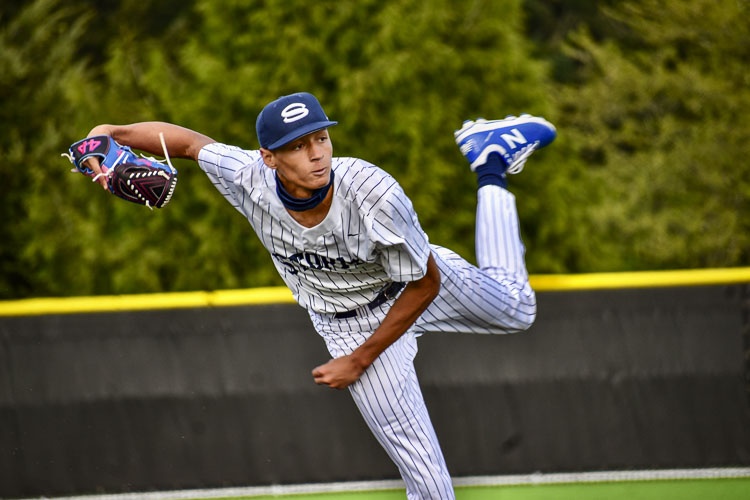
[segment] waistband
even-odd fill
[[[374,300],[362,307],[366,307],[372,310],[389,300],[396,297],[401,290],[407,285],[403,282],[392,282],[380,291]],[[342,312],[334,313],[333,317],[336,319],[343,319],[355,317],[357,315],[357,311],[361,308],[351,310]]]

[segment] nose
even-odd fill
[[[313,141],[309,150],[309,156],[312,161],[321,159],[324,155],[324,146],[316,141]]]

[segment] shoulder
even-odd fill
[[[333,167],[337,184],[336,191],[337,195],[351,202],[356,203],[360,211],[368,212],[379,205],[386,199],[403,192],[396,179],[384,170],[373,164],[357,158],[335,158]]]
[[[260,151],[254,150],[246,150],[239,147],[220,143],[206,144],[198,153],[198,162],[200,168],[209,174],[232,181],[239,180],[252,176],[262,175],[265,168]]]
[[[204,162],[217,165],[238,166],[253,164],[261,160],[260,152],[256,150],[246,150],[236,146],[214,142],[204,146],[199,152],[198,156],[199,162]]]

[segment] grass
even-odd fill
[[[462,486],[456,488],[456,500],[746,500],[750,499],[750,478],[723,478],[713,479],[650,480],[585,483],[487,486]],[[281,499],[296,500],[402,500],[406,497],[404,490],[383,490],[377,491],[300,494],[278,496],[272,495],[227,498],[221,500],[277,500]]]

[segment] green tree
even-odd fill
[[[62,7],[55,0],[37,0],[22,9],[0,28],[0,120],[4,132],[0,137],[3,181],[0,185],[3,215],[0,225],[0,297],[25,296],[47,288],[47,281],[54,282],[61,277],[55,272],[64,269],[69,259],[73,260],[80,249],[73,243],[68,254],[59,253],[57,242],[50,242],[42,249],[38,243],[46,232],[54,231],[61,240],[70,235],[78,222],[71,215],[71,203],[82,202],[78,197],[68,198],[68,188],[72,180],[59,160],[60,146],[65,129],[81,123],[73,102],[78,102],[83,109],[87,106],[86,97],[91,89],[86,62],[76,58],[76,47],[84,32],[87,16],[78,9]],[[48,217],[40,224],[39,212],[55,213],[53,228]]]
[[[0,297],[119,293],[245,287],[280,284],[269,257],[243,217],[225,202],[193,162],[175,161],[181,177],[171,204],[150,214],[143,207],[118,201],[76,173],[57,155],[97,124],[161,119],[196,129],[220,141],[255,149],[254,121],[263,104],[282,94],[302,90],[313,91],[340,125],[331,131],[336,155],[368,159],[394,175],[409,194],[432,241],[453,248],[472,261],[474,241],[475,182],[450,136],[463,119],[529,112],[546,116],[559,127],[555,145],[536,154],[523,174],[510,179],[511,190],[517,194],[529,270],[535,273],[748,265],[750,187],[747,66],[749,33],[747,0],[548,2],[525,0],[317,2],[266,0],[126,0],[119,2],[36,0],[30,3],[12,1],[0,6],[0,146],[4,181],[0,189]],[[137,17],[142,23],[122,23]]]
[[[308,89],[320,98],[330,116],[342,124],[332,130],[335,154],[358,157],[374,162],[397,177],[414,201],[422,223],[434,242],[451,246],[468,257],[472,257],[475,201],[474,181],[451,137],[465,117],[505,115],[510,112],[544,112],[544,65],[528,57],[530,48],[521,34],[523,23],[521,1],[456,3],[438,0],[427,4],[412,2],[268,2],[246,1],[197,1],[192,35],[184,44],[165,49],[156,42],[115,66],[134,66],[154,116],[200,130],[218,140],[250,148],[258,147],[253,123],[263,104],[285,93]],[[206,273],[241,276],[242,287],[278,282],[264,251],[239,214],[231,213],[215,192],[196,191],[193,185],[176,194],[175,198],[198,196],[207,200],[199,218],[185,224],[208,224],[220,238],[201,239],[206,258],[218,268],[207,268],[202,261],[188,266]],[[219,250],[217,241],[222,242],[224,259],[211,259]]]
[[[747,265],[750,259],[750,168],[745,160],[750,152],[750,119],[747,112],[750,96],[746,67],[750,54],[750,24],[737,21],[748,17],[748,2],[731,0],[700,0],[693,2],[641,0],[607,10],[609,17],[628,28],[599,42],[583,29],[571,36],[566,53],[579,64],[579,81],[563,86],[556,95],[560,126],[568,137],[577,162],[587,165],[589,200],[579,220],[585,227],[585,238],[573,242],[572,248],[589,248],[567,266],[574,271],[679,268]]]

